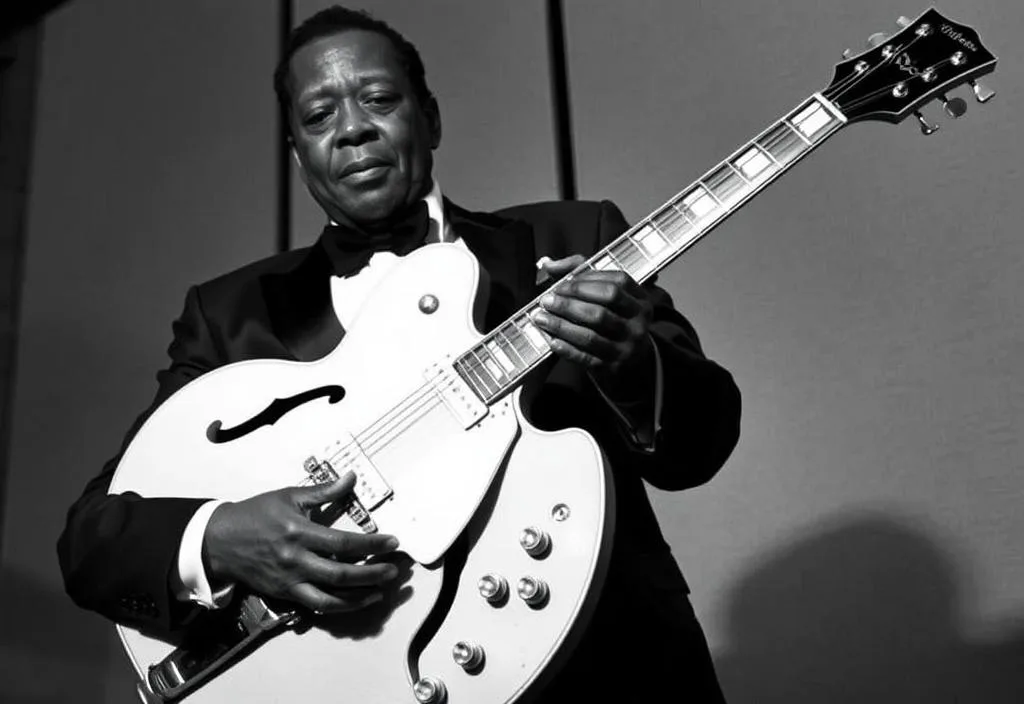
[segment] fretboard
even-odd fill
[[[779,120],[598,252],[565,278],[567,279],[583,271],[616,270],[625,272],[638,282],[644,282],[680,255],[846,123],[846,119],[834,105],[820,94],[814,94]],[[544,360],[552,351],[547,336],[530,319],[539,306],[540,295],[529,304],[489,333],[476,345],[456,359],[455,368],[484,402],[490,404],[515,388],[527,373]]]

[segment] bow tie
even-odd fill
[[[427,237],[430,223],[426,201],[420,201],[401,219],[395,222],[386,232],[370,233],[340,224],[331,223],[326,226],[322,235],[322,241],[332,263],[335,275],[342,277],[354,276],[365,267],[375,252],[382,251],[390,251],[399,256],[404,256],[421,245]]]

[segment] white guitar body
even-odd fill
[[[412,563],[403,584],[382,603],[358,613],[307,619],[307,630],[283,629],[187,696],[189,702],[415,702],[413,682],[424,675],[443,682],[449,703],[513,703],[546,674],[581,628],[599,592],[611,541],[612,497],[602,453],[591,437],[579,429],[547,434],[530,426],[521,413],[518,390],[491,405],[486,416],[468,428],[426,382],[425,369],[474,345],[480,338],[472,318],[480,272],[476,259],[460,246],[441,244],[422,248],[405,257],[373,294],[339,346],[325,358],[311,363],[264,360],[241,362],[214,370],[181,389],[155,412],[130,444],[111,483],[110,493],[133,491],[145,496],[209,497],[236,500],[303,482],[306,458],[328,459],[358,439],[363,472],[367,461],[394,493],[370,514],[380,531],[396,535]],[[452,602],[436,632],[412,654],[409,646],[441,594],[446,551],[465,529],[469,549]],[[344,389],[341,401],[320,397],[298,405],[273,422],[226,441],[208,438],[212,421],[234,429],[278,400],[334,385]],[[175,645],[119,625],[122,642],[143,684],[150,666],[166,657]],[[543,605],[530,607],[517,595],[516,584],[525,575],[545,581],[550,594]],[[461,640],[483,648],[484,664],[470,675],[453,660],[452,647]],[[478,580],[487,573],[505,577],[510,593],[504,604],[493,605],[479,594]],[[532,525],[550,535],[551,549],[541,558],[531,557],[518,542],[523,529]],[[425,294],[436,297],[436,310],[424,313],[419,302]],[[334,527],[359,530],[346,515]]]

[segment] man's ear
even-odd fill
[[[289,138],[289,150],[297,168],[300,177],[304,184],[308,185],[306,173],[304,167],[296,149],[294,142]]]
[[[425,113],[427,117],[429,130],[431,139],[431,149],[437,149],[441,141],[442,131],[440,112],[438,104],[435,98],[431,97],[425,107]]]

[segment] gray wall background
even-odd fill
[[[1024,699],[1024,548],[1021,429],[1024,425],[1021,215],[1018,174],[1024,152],[1017,131],[1024,77],[1014,52],[1024,21],[1024,7],[1010,0],[944,0],[941,11],[978,29],[1002,63],[991,81],[999,96],[924,138],[913,125],[863,124],[843,131],[664,274],[661,281],[701,332],[707,351],[733,371],[745,395],[744,437],[726,468],[710,485],[684,494],[652,492],[665,532],[687,574],[728,695],[734,702],[1009,702]],[[272,3],[75,1],[50,16],[45,24],[0,581],[0,700],[135,702],[128,665],[109,625],[75,608],[63,594],[53,547],[67,507],[147,401],[187,285],[272,252],[274,213],[274,105],[269,79],[276,53],[276,9]],[[631,219],[639,219],[808,94],[825,86],[841,50],[919,9],[875,0],[800,2],[566,1],[566,21],[581,197],[615,199]],[[471,208],[556,197],[542,2],[373,3],[372,8],[420,45],[445,123],[438,173],[447,194]],[[295,243],[310,242],[323,220],[296,187]],[[298,20],[324,3],[296,2]]]

